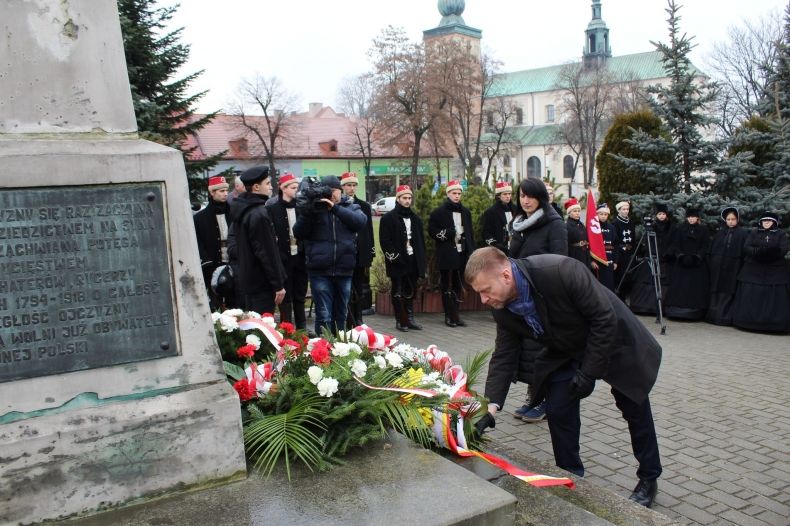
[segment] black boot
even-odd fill
[[[292,316],[292,305],[289,301],[289,303],[281,303],[279,306],[280,318],[280,322],[289,322],[289,323],[293,321]]]
[[[465,327],[466,323],[459,318],[460,304],[461,302],[457,299],[457,295],[455,293],[451,293],[449,300],[451,303],[453,321],[455,325],[461,327]]]
[[[452,293],[443,293],[442,297],[442,301],[445,314],[445,324],[449,327],[456,327],[453,315],[453,310],[454,301]]]
[[[409,329],[408,324],[408,320],[405,309],[403,298],[399,296],[393,296],[391,297],[396,323],[396,329],[403,332],[408,332]]]
[[[408,298],[403,300],[404,301],[407,314],[408,328],[412,330],[422,330],[422,326],[416,323],[414,317],[413,302],[413,298]]]

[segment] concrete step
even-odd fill
[[[84,526],[160,526],[201,525],[223,526],[322,525],[364,526],[379,525],[441,525],[486,526],[514,524],[516,497],[436,453],[422,449],[400,435],[392,435],[388,440],[376,443],[346,458],[345,463],[324,473],[314,474],[299,465],[293,470],[290,484],[281,468],[268,479],[253,474],[241,482],[146,502],[82,519],[75,519],[65,524]]]

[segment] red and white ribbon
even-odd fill
[[[261,319],[257,318],[247,318],[238,322],[239,328],[243,330],[250,330],[255,329],[260,330],[271,344],[278,350],[284,337],[277,331]]]

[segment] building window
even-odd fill
[[[518,107],[517,107],[515,111],[516,124],[518,125],[522,125],[523,123],[523,112],[522,108]]]
[[[486,118],[487,126],[492,127],[494,124],[494,115],[492,111],[488,111],[486,114]]]
[[[573,157],[570,155],[566,155],[563,159],[563,177],[566,179],[572,180],[575,174]]]
[[[550,123],[555,121],[555,106],[552,104],[548,104],[550,105],[546,105],[546,122]]]
[[[527,164],[527,178],[541,178],[541,160],[537,157],[533,156],[528,159]]]

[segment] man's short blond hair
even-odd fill
[[[489,273],[500,269],[508,263],[508,256],[496,247],[484,247],[474,251],[470,257],[466,265],[464,276],[467,283],[471,283],[480,273]]]

